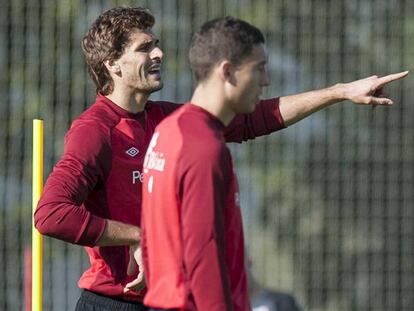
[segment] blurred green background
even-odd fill
[[[164,53],[164,88],[151,98],[183,102],[190,98],[193,81],[187,59],[187,52],[192,32],[208,19],[228,15],[240,17],[260,27],[267,38],[271,84],[265,96],[285,95],[353,80],[374,74],[380,75],[414,68],[414,0],[232,0],[220,1],[164,0],[140,1],[0,0],[0,283],[0,310],[24,310],[24,253],[31,243],[31,160],[32,118],[45,119],[45,178],[62,152],[63,137],[72,120],[94,101],[94,88],[88,77],[79,43],[90,24],[104,10],[117,5],[145,6],[151,9],[156,18],[155,32],[159,35]],[[345,102],[322,111],[281,132],[240,145],[231,145],[239,178],[248,251],[256,278],[267,287],[292,293],[304,310],[319,311],[356,310],[371,311],[414,310],[414,102],[413,73],[408,78],[392,85],[387,91],[396,103],[393,107],[371,109]],[[88,263],[82,248],[44,238],[44,310],[73,310],[79,293],[75,282]]]

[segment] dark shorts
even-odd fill
[[[119,299],[109,297],[100,295],[86,290],[84,290],[81,295],[77,303],[75,311],[114,311],[112,310],[121,311],[147,311],[150,310],[141,303],[137,302],[130,302]]]

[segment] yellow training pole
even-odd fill
[[[33,119],[33,159],[32,170],[33,174],[32,185],[32,208],[34,213],[43,190],[43,120]],[[33,216],[32,218],[32,311],[41,311],[42,309],[42,236],[41,235],[34,226]]]

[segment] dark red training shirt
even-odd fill
[[[147,151],[144,168],[142,219],[144,262],[148,291],[143,302],[153,308],[220,311],[227,310],[246,311],[251,310],[248,297],[246,275],[244,267],[244,243],[237,182],[233,169],[230,151],[226,146],[223,134],[224,126],[217,118],[198,106],[187,104],[160,124],[156,129]]]
[[[95,103],[75,120],[65,137],[64,153],[49,176],[35,214],[35,225],[41,233],[72,243],[84,245],[90,259],[91,266],[81,277],[78,284],[80,288],[84,288],[108,296],[117,296],[125,299],[142,300],[143,293],[123,292],[125,284],[135,279],[137,275],[130,276],[126,274],[129,257],[129,246],[99,247],[95,245],[104,231],[106,223],[105,219],[111,219],[138,226],[140,226],[142,170],[145,152],[155,128],[162,119],[180,106],[169,102],[156,102],[148,101],[143,112],[135,114],[130,113],[121,108],[102,95],[98,95]],[[226,130],[226,140],[239,142],[272,132],[283,127],[283,123],[278,106],[278,99],[269,99],[261,102],[253,114],[238,116]]]

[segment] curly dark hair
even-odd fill
[[[246,57],[250,55],[254,45],[265,42],[264,36],[258,28],[242,20],[229,16],[216,19],[207,22],[202,25],[200,30],[196,32],[193,36],[189,52],[189,58],[192,69],[198,82],[200,82],[208,77],[215,64],[222,60],[227,59],[236,65],[240,64]]]
[[[88,72],[96,86],[96,91],[106,95],[112,93],[114,87],[112,78],[104,64],[105,60],[115,60],[119,59],[128,45],[131,32],[135,29],[144,30],[152,28],[155,22],[154,16],[148,9],[139,7],[117,7],[106,11],[99,16],[91,26],[82,41],[81,46],[85,56],[88,67]]]

